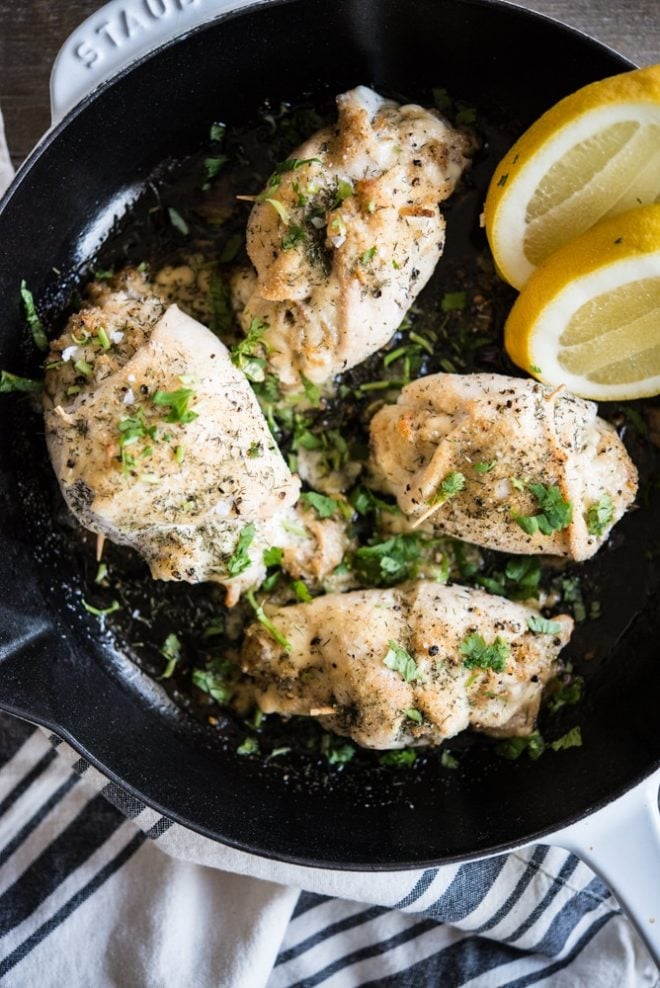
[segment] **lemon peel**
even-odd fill
[[[511,309],[504,330],[505,348],[516,364],[549,386],[565,385],[573,394],[596,401],[627,400],[660,394],[660,203],[634,209],[602,221],[558,250],[533,273]]]
[[[486,195],[484,214],[486,233],[497,268],[504,279],[520,290],[535,268],[565,243],[607,217],[660,200],[660,65],[654,65],[599,80],[565,97],[541,116],[516,142],[495,169]]]

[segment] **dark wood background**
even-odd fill
[[[15,165],[23,159],[49,124],[49,76],[54,57],[65,38],[78,24],[102,5],[96,0],[0,0],[0,108],[4,115],[8,142]],[[595,37],[641,65],[660,62],[660,0],[524,0],[521,5],[554,17]]]

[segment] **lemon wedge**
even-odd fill
[[[602,221],[555,253],[531,275],[510,311],[504,330],[505,348],[515,363],[544,383],[553,386],[565,385],[573,394],[597,401],[628,400],[660,394],[660,203],[637,208]]]
[[[564,98],[539,118],[512,147],[495,170],[487,192],[484,209],[486,233],[497,268],[504,279],[520,290],[534,269],[562,245],[603,219],[640,205],[660,201],[660,65],[654,65],[597,81]]]

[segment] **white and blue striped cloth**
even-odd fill
[[[0,720],[0,985],[16,988],[326,988],[469,988],[658,988],[658,971],[601,880],[567,851],[539,846],[476,863],[386,875],[316,871],[257,858],[216,844],[173,823],[117,788],[57,739],[4,714]]]

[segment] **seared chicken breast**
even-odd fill
[[[404,387],[396,404],[381,408],[371,420],[371,483],[380,490],[396,495],[398,505],[414,525],[429,520],[436,530],[484,547],[514,553],[543,553],[583,560],[594,554],[633,501],[637,490],[637,472],[614,428],[597,415],[597,405],[570,395],[561,388],[552,390],[532,380],[483,373],[470,375],[436,374],[418,380]]]
[[[574,621],[565,615],[554,618],[545,634],[531,631],[529,621],[539,614],[533,608],[463,586],[446,586],[430,581],[417,581],[391,589],[373,589],[321,596],[309,603],[281,608],[268,613],[278,639],[259,623],[247,629],[242,652],[242,668],[253,679],[255,699],[263,712],[317,717],[323,726],[366,747],[381,749],[440,743],[469,727],[496,736],[528,735],[533,729],[544,685],[555,673],[557,655],[570,638]]]
[[[244,331],[266,326],[259,344],[265,348],[271,367],[285,386],[300,386],[301,375],[318,385],[365,359],[388,341],[413,301],[431,275],[444,247],[445,225],[439,206],[453,191],[474,147],[471,138],[449,126],[436,112],[413,104],[402,106],[363,86],[337,97],[338,121],[315,134],[278,168],[252,209],[247,228],[247,249],[256,272],[240,271],[234,279],[234,300]]]
[[[97,289],[96,302],[72,317],[63,336],[51,346],[44,401],[46,436],[52,463],[67,503],[81,524],[116,543],[132,546],[146,558],[155,579],[218,582],[227,587],[227,604],[235,603],[243,589],[258,586],[265,575],[263,550],[273,546],[286,548],[289,565],[297,573],[320,579],[342,560],[344,528],[330,519],[321,523],[295,507],[301,484],[287,467],[246,378],[232,362],[225,346],[207,329],[173,305],[166,309],[159,298],[145,293],[145,282],[129,272],[116,290]]]

